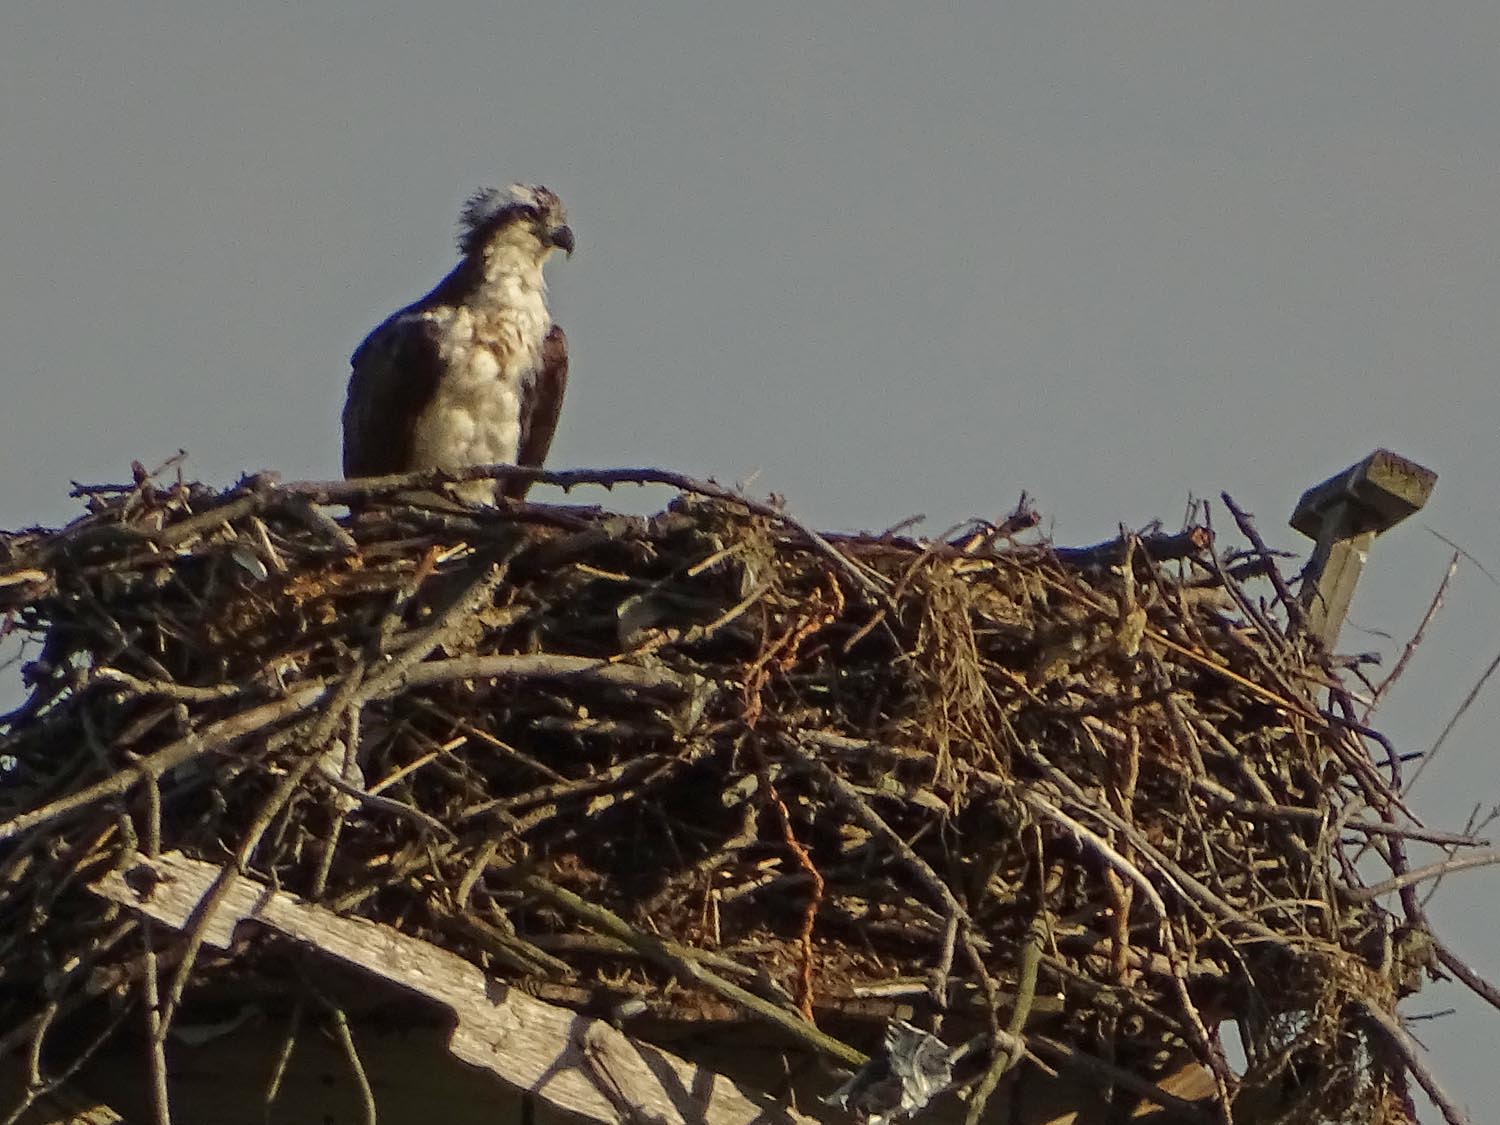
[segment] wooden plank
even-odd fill
[[[205,926],[205,943],[227,949],[239,924],[252,921],[449,1008],[458,1021],[447,1045],[453,1056],[490,1072],[508,1085],[558,1109],[596,1122],[619,1123],[644,1119],[664,1123],[731,1125],[753,1122],[802,1123],[811,1121],[770,1098],[646,1043],[635,1041],[606,1023],[539,1001],[490,977],[457,955],[368,920],[346,917],[240,876]],[[95,892],[176,929],[185,929],[220,873],[220,867],[173,853],[142,861],[127,872],[111,872],[93,886]]]
[[[1312,539],[1318,539],[1324,530],[1327,512],[1348,507],[1357,517],[1347,526],[1347,534],[1386,531],[1425,506],[1438,479],[1435,472],[1388,450],[1377,449],[1361,461],[1305,491],[1299,500],[1290,521],[1292,527]]]
[[[1317,542],[1304,574],[1301,596],[1307,630],[1331,649],[1335,646],[1374,539],[1424,506],[1438,480],[1435,472],[1381,448],[1349,468],[1303,493],[1290,520],[1291,526]]]

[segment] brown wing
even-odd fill
[[[520,422],[520,437],[517,458],[517,465],[540,467],[544,462],[557,426],[567,382],[568,366],[567,343],[563,330],[554,324],[544,341],[542,349],[542,365],[523,401]],[[530,486],[528,482],[510,481],[502,485],[502,493],[513,499],[522,499]]]
[[[390,318],[367,337],[351,357],[352,371],[343,413],[343,472],[349,478],[404,472],[414,468],[411,462],[414,431],[418,417],[435,394],[444,370],[432,321],[404,311]]]

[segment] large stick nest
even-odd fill
[[[12,627],[41,641],[24,670],[31,694],[3,727],[9,821],[0,826],[0,1031],[14,1049],[74,1009],[139,1001],[139,926],[88,888],[144,851],[178,850],[442,945],[546,999],[599,1013],[638,997],[659,1022],[755,1018],[717,984],[736,983],[786,1014],[864,1043],[892,1015],[940,1026],[949,1044],[1010,1024],[1021,977],[1036,974],[1023,1034],[1032,1060],[1086,1055],[1147,1077],[1184,1049],[1232,1085],[1213,1030],[1225,1019],[1243,1020],[1261,1080],[1292,1066],[1312,1108],[1326,1119],[1404,1120],[1402,1074],[1372,1042],[1370,1011],[1388,1014],[1417,983],[1398,922],[1364,895],[1355,857],[1388,861],[1400,834],[1392,757],[1362,729],[1325,656],[1289,629],[1263,554],[1224,555],[1204,527],[1066,552],[1015,534],[1027,519],[930,542],[891,535],[819,537],[769,509],[707,488],[649,519],[548,505],[465,513],[375,496],[335,521],[326,506],[352,491],[251,481],[230,493],[147,480],[88,493],[89,513],[63,529],[15,533],[0,539],[0,605]],[[251,944],[228,960],[274,975],[282,963]],[[187,996],[226,964],[204,958],[186,975]],[[169,967],[185,955],[157,932],[155,954]]]

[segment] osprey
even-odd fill
[[[548,314],[543,266],[555,250],[574,251],[574,239],[559,198],[545,187],[516,184],[504,192],[484,188],[469,198],[461,214],[458,244],[463,259],[430,293],[386,319],[354,351],[343,421],[343,468],[346,478],[429,469],[455,469],[497,462],[541,466],[551,443],[565,389],[568,365],[566,337]],[[527,484],[478,481],[455,486],[454,492],[468,503],[493,504],[502,495],[520,499]]]

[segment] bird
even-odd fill
[[[557,250],[573,256],[574,235],[559,197],[541,185],[513,184],[506,189],[482,188],[467,199],[459,218],[459,263],[426,295],[389,316],[354,350],[343,417],[343,475],[354,478],[432,469],[452,470],[499,462],[540,468],[556,429],[568,375],[568,342],[562,329],[550,318],[543,267]],[[452,486],[452,494],[465,503],[486,506],[523,498],[531,482],[479,480]]]

